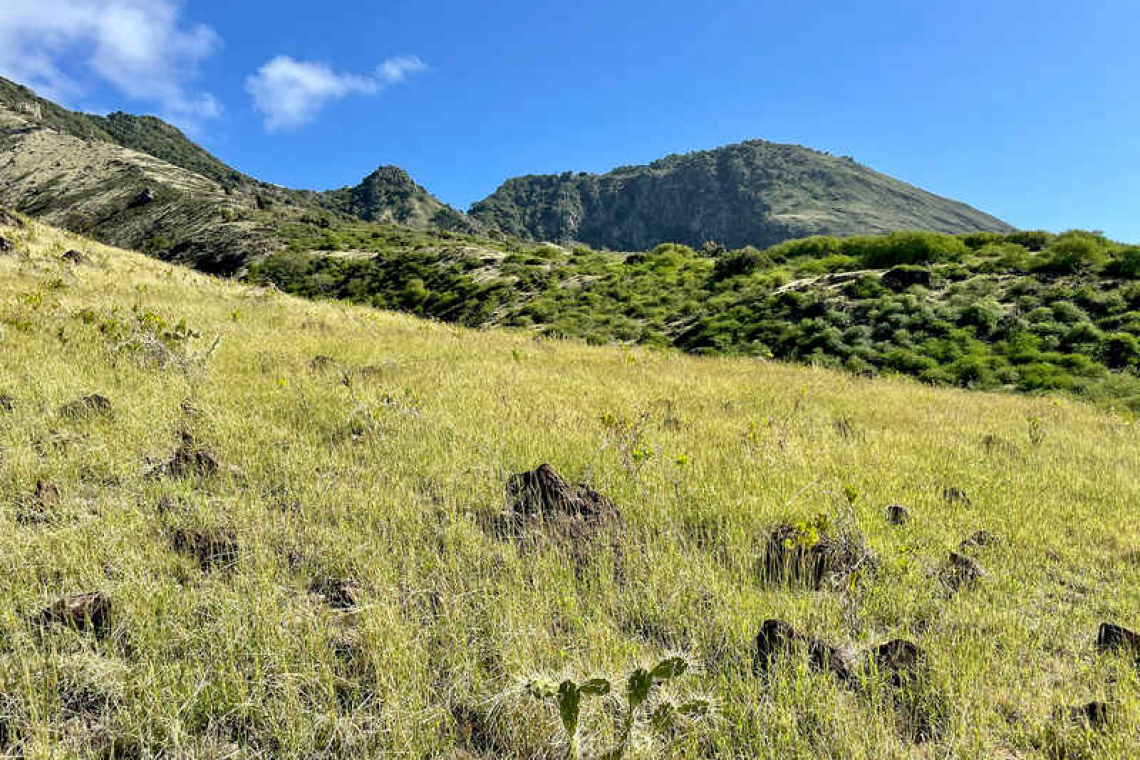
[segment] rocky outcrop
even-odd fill
[[[981,230],[1013,231],[1008,224],[961,203],[932,194],[853,162],[799,146],[752,141],[712,150],[668,157],[645,166],[621,167],[601,176],[587,173],[520,177],[506,181],[493,195],[471,207],[470,216],[508,234],[542,240],[579,242],[619,250],[646,250],[666,241],[696,246],[712,240],[734,249],[749,245],[761,247],[804,236],[872,234],[907,228],[952,233]]]

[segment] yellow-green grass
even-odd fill
[[[0,258],[0,391],[15,402],[0,418],[0,709],[10,754],[28,757],[559,757],[565,746],[552,706],[532,700],[521,686],[532,676],[624,678],[632,669],[680,652],[697,664],[669,693],[710,697],[716,714],[666,742],[639,731],[631,757],[1131,757],[1140,754],[1140,676],[1128,656],[1097,654],[1093,641],[1102,620],[1140,628],[1140,430],[1133,420],[1070,401],[963,392],[754,360],[718,359],[536,339],[522,332],[471,331],[336,303],[312,303],[211,278],[30,223],[26,229],[0,228],[18,252]],[[791,656],[766,679],[752,674],[751,641],[766,618],[782,618],[814,638],[861,647],[905,637],[928,652],[931,673],[923,688],[941,730],[924,744],[907,735],[888,686],[879,680],[853,689]],[[543,462],[611,496],[624,516],[617,538],[586,546],[499,537],[486,527],[505,507],[504,481]],[[771,528],[822,513],[874,549],[879,566],[835,590],[766,586],[756,570]],[[36,623],[38,610],[62,596],[96,589],[110,595],[115,629],[106,639]],[[236,469],[211,478],[153,479],[146,472],[172,454],[182,430]],[[206,570],[173,547],[175,530],[229,530],[241,548],[234,567]],[[998,545],[969,551],[989,572],[976,586],[952,592],[938,577],[950,551],[982,528],[1000,538]],[[617,731],[617,696],[584,705],[583,747],[588,758],[610,744]],[[198,333],[170,350],[140,344],[135,308]],[[1111,702],[1113,721],[1099,732],[1057,717],[1054,712],[1094,700]],[[316,583],[352,577],[360,588],[355,609],[337,610],[309,591]],[[94,392],[111,399],[114,416],[64,420],[59,407]],[[60,487],[60,503],[40,506],[30,497],[39,479]],[[903,527],[887,524],[884,505],[908,505],[915,519]],[[66,264],[58,256],[73,247],[87,254],[88,264]],[[947,487],[964,489],[973,506],[947,503]]]

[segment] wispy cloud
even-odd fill
[[[298,61],[288,56],[280,55],[269,61],[247,79],[246,88],[252,99],[254,106],[263,116],[266,129],[272,132],[298,128],[311,122],[330,101],[340,99],[353,94],[374,95],[387,86],[404,82],[412,74],[428,68],[418,57],[396,57],[384,60],[370,77],[336,72],[326,63]]]
[[[95,74],[130,98],[155,104],[163,117],[184,124],[219,116],[221,104],[210,93],[193,90],[190,85],[199,63],[220,48],[220,37],[205,25],[187,26],[180,22],[181,0],[21,0],[0,3],[0,74],[32,87],[46,97],[67,101],[85,96],[84,75]]]
[[[415,56],[401,56],[388,59],[381,63],[377,70],[378,77],[383,81],[393,84],[403,82],[411,74],[423,71],[427,68],[426,64],[419,58]]]

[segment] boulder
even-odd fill
[[[950,486],[943,489],[942,494],[943,499],[948,503],[955,504],[968,507],[972,505],[971,500],[965,491],[957,487]]]
[[[888,674],[893,685],[900,688],[916,681],[920,676],[926,662],[926,653],[913,643],[902,639],[895,639],[873,648],[868,652],[868,658],[879,673]]]
[[[887,506],[885,510],[886,521],[892,525],[902,525],[908,522],[911,518],[909,510],[904,506],[896,504],[892,504]]]
[[[193,529],[179,529],[173,534],[172,543],[176,550],[193,558],[203,570],[228,569],[236,565],[240,554],[238,545],[232,533],[225,530],[208,531]]]
[[[129,208],[135,208],[153,203],[158,198],[152,189],[148,187],[142,190],[139,194],[134,197],[129,205]]]
[[[816,590],[821,589],[826,581],[833,581],[844,578],[873,558],[866,550],[849,541],[829,536],[805,536],[796,526],[782,525],[774,529],[767,539],[761,575],[768,582],[805,585]]]
[[[948,562],[943,571],[943,580],[951,589],[956,590],[972,586],[986,575],[985,571],[977,561],[967,556],[954,552],[950,552]]]
[[[35,504],[42,508],[47,508],[56,506],[60,503],[61,497],[59,489],[54,483],[40,479],[42,480],[38,480],[32,497]]]
[[[1080,705],[1057,711],[1076,724],[1087,726],[1090,729],[1098,731],[1107,727],[1110,722],[1113,712],[1112,708],[1108,703],[1100,701],[1095,701]]]
[[[515,515],[529,517],[541,517],[557,515],[585,520],[599,520],[616,513],[616,507],[610,499],[584,484],[573,486],[548,464],[542,464],[535,470],[514,475],[508,481],[506,487],[506,497],[511,510]]]
[[[40,614],[39,618],[41,625],[57,624],[85,632],[92,632],[99,638],[104,636],[111,630],[111,613],[112,607],[110,599],[101,592],[92,592],[72,596],[61,599],[44,609]]]
[[[209,449],[197,446],[193,437],[190,433],[182,432],[180,442],[171,459],[151,469],[146,475],[151,478],[170,477],[174,478],[195,477],[211,477],[217,474],[221,468],[217,459]]]
[[[960,550],[971,548],[983,548],[995,546],[999,543],[998,537],[989,531],[984,530],[980,530],[975,532],[961,542],[959,546]]]
[[[309,592],[320,596],[323,601],[334,609],[343,610],[351,609],[357,606],[360,595],[359,587],[355,580],[347,578],[324,578],[316,581],[309,587]]]
[[[833,646],[821,640],[811,638],[799,632],[787,622],[770,618],[763,623],[756,637],[753,655],[753,670],[758,676],[767,673],[773,665],[775,658],[794,655],[798,650],[806,653],[809,667],[820,672],[830,672],[845,682],[854,679],[856,668],[850,650]]]
[[[1103,622],[1099,628],[1096,643],[1097,649],[1102,652],[1120,651],[1135,654],[1140,662],[1140,634],[1115,624]]]
[[[109,416],[112,412],[112,405],[109,399],[99,394],[94,394],[63,405],[60,410],[60,416],[68,419],[77,420],[95,416]]]

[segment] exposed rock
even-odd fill
[[[616,507],[610,499],[584,484],[572,486],[548,464],[542,464],[535,470],[514,475],[507,481],[506,496],[511,512],[519,517],[534,518],[569,517],[588,521],[617,516]]]
[[[327,371],[337,368],[337,363],[332,357],[325,355],[316,355],[309,363],[308,367],[311,372],[318,373]]]
[[[909,510],[904,506],[896,504],[892,504],[887,506],[885,510],[886,520],[893,525],[902,525],[908,522],[911,518]]]
[[[995,546],[999,543],[998,537],[989,531],[983,530],[978,530],[970,536],[962,541],[959,547],[962,550],[970,548],[983,548]]]
[[[844,681],[850,681],[855,673],[855,662],[850,650],[836,647],[800,633],[787,622],[770,618],[763,623],[756,637],[753,658],[753,669],[758,676],[767,673],[773,665],[775,658],[794,654],[799,648],[807,653],[809,666],[820,672],[831,672]]]
[[[942,496],[945,501],[951,504],[956,504],[968,507],[972,505],[971,500],[964,490],[956,487],[947,487],[943,489]]]
[[[54,483],[40,479],[42,480],[38,480],[32,497],[35,504],[42,508],[48,508],[56,506],[60,503],[61,498],[59,489]]]
[[[144,189],[133,199],[129,205],[129,208],[135,208],[147,205],[156,201],[157,197],[154,191],[149,187]]]
[[[1135,654],[1140,663],[1140,634],[1115,624],[1109,623],[1102,623],[1098,631],[1096,645],[1098,650],[1102,652],[1119,651]]]
[[[329,606],[340,610],[351,609],[357,606],[360,595],[359,587],[355,580],[347,578],[326,578],[315,581],[309,588],[311,593],[319,595]]]
[[[61,260],[67,263],[74,264],[85,264],[88,260],[85,254],[77,250],[71,249],[60,256]]]
[[[94,416],[110,416],[112,412],[112,405],[109,399],[99,394],[94,394],[63,405],[60,410],[60,416],[69,419],[78,420]]]
[[[0,412],[10,413],[14,411],[15,405],[15,400],[11,395],[5,394],[0,394]]]
[[[804,584],[817,590],[823,587],[825,581],[835,582],[848,576],[860,567],[874,560],[871,554],[863,547],[850,540],[828,536],[806,537],[796,526],[782,525],[773,530],[767,541],[762,571],[764,579],[769,582]]]
[[[39,618],[41,625],[57,624],[73,628],[80,631],[93,633],[99,638],[104,637],[111,630],[111,613],[112,607],[110,599],[100,591],[76,595],[61,599],[44,609],[40,614]]]
[[[987,575],[985,571],[978,562],[969,557],[952,551],[949,556],[948,563],[943,572],[943,580],[950,588],[956,590],[969,587]]]
[[[4,208],[0,208],[0,226],[12,227],[14,228],[21,229],[25,227],[25,222],[12,212]]]
[[[182,432],[179,446],[170,460],[153,468],[146,475],[151,478],[169,477],[174,478],[197,477],[214,477],[222,468],[214,454],[207,448],[197,446],[192,435],[186,432]],[[236,474],[237,470],[231,470]]]
[[[850,161],[801,147],[755,140],[711,150],[666,157],[646,166],[625,166],[603,175],[567,173],[562,175],[527,176],[507,180],[494,194],[471,207],[470,215],[510,235],[557,242],[576,241],[620,251],[646,251],[661,243],[675,242],[697,248],[712,240],[731,250],[751,245],[763,248],[788,239],[818,235],[844,236],[894,230],[917,229],[955,233],[976,229],[1012,231],[1007,224],[960,203],[934,196]]]
[[[881,281],[884,286],[896,291],[903,290],[916,285],[928,287],[932,284],[932,273],[928,268],[908,267],[897,267],[885,272],[882,276]]]
[[[869,659],[880,673],[890,674],[891,682],[897,687],[902,687],[912,683],[919,678],[926,661],[926,655],[918,646],[906,640],[896,639],[873,648],[869,653]]]
[[[226,569],[233,567],[239,559],[239,548],[235,538],[229,531],[223,530],[206,531],[190,529],[179,529],[173,534],[172,543],[176,550],[193,558],[203,570]]]
[[[0,235],[0,255],[10,254],[15,251],[15,246],[11,241]]]
[[[1093,730],[1101,730],[1109,725],[1113,712],[1112,707],[1107,702],[1094,701],[1086,704],[1063,709],[1057,712],[1068,718],[1071,722],[1084,725]]]

